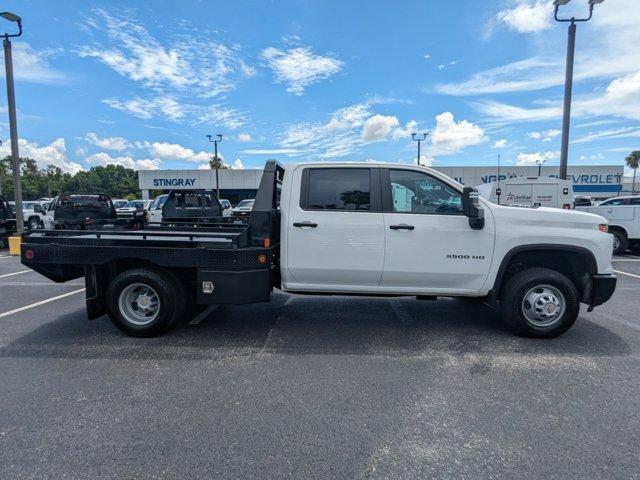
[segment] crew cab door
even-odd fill
[[[294,189],[291,193],[287,215],[282,217],[286,231],[286,245],[283,260],[283,278],[289,290],[304,289],[312,291],[353,291],[355,287],[378,286],[382,275],[385,235],[380,196],[379,168],[354,167],[301,167],[294,170],[292,183]]]
[[[168,197],[168,195],[162,195],[155,198],[152,202],[147,211],[147,217],[149,222],[154,223],[158,223],[162,222],[162,208]]]
[[[486,212],[484,229],[475,230],[470,227],[468,218],[462,214],[461,193],[458,188],[426,172],[415,169],[381,169],[382,194],[386,240],[384,270],[380,286],[411,292],[438,293],[475,293],[481,290],[489,271],[493,252],[495,235],[493,219],[490,212]]]

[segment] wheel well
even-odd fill
[[[628,238],[628,234],[626,230],[623,227],[615,225],[610,225],[608,228],[609,232],[617,231],[623,234]]]
[[[136,268],[149,268],[164,274],[168,274],[178,279],[186,279],[191,277],[194,269],[184,268],[173,268],[169,270],[149,261],[135,258],[128,259],[122,259],[114,260],[103,265],[102,269],[109,282],[122,272]]]
[[[591,295],[591,274],[597,273],[597,266],[593,255],[586,250],[560,249],[549,249],[545,248],[520,251],[511,255],[507,262],[501,266],[496,282],[495,291],[499,299],[503,288],[503,287],[514,274],[531,267],[539,267],[551,269],[560,272],[572,281],[577,288],[582,301],[588,301]]]

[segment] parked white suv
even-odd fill
[[[640,196],[622,196],[608,199],[595,206],[581,207],[576,207],[576,209],[596,214],[606,218],[609,222],[609,231],[614,235],[613,249],[613,253],[618,254],[623,253],[628,250],[629,246],[640,242]]]

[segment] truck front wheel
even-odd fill
[[[539,338],[554,338],[566,332],[574,323],[579,313],[579,297],[577,289],[571,280],[557,271],[545,268],[533,267],[517,273],[509,278],[500,300],[503,317],[517,332],[526,337]]]
[[[149,268],[138,268],[123,272],[112,281],[108,289],[106,301],[108,314],[111,320],[116,327],[128,335],[135,337],[151,337],[164,333],[172,327],[183,314],[185,301],[183,293],[173,277]]]
[[[613,236],[613,254],[621,254],[627,251],[629,246],[629,242],[626,235],[622,231],[614,230],[610,232]]]

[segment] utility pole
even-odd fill
[[[3,191],[2,189],[2,185],[4,178],[4,167],[2,163],[0,163],[0,194],[1,196]],[[0,145],[1,147],[3,143],[1,139],[0,141]],[[2,161],[0,158],[0,162]]]
[[[428,133],[426,132],[422,134],[422,138],[419,138],[417,133],[412,133],[412,140],[417,142],[417,165],[420,165],[421,151],[421,142],[426,140]]]
[[[3,42],[5,62],[7,89],[7,97],[10,131],[12,162],[12,168],[14,192],[16,224],[16,234],[21,235],[24,231],[24,223],[22,205],[22,194],[21,175],[18,144],[17,122],[16,111],[12,56],[11,42],[8,38],[15,37],[22,35],[22,28],[21,17],[9,12],[2,12],[0,15],[7,20],[17,23],[19,28],[19,33],[15,34],[11,34],[5,33]]]
[[[219,200],[220,196],[219,185],[219,171],[220,161],[218,157],[218,143],[222,141],[222,134],[217,134],[217,139],[212,141],[212,135],[207,135],[208,140],[214,144],[214,161],[216,180],[216,196]]]
[[[497,184],[496,193],[497,197],[498,205],[500,205],[500,198],[501,194],[500,181],[501,180],[500,175],[501,177],[500,168],[500,164],[501,156],[499,153],[497,158],[498,162],[497,175]]]
[[[563,120],[562,129],[561,154],[559,174],[559,179],[567,180],[568,151],[572,94],[573,72],[574,62],[576,31],[576,22],[587,22],[592,18],[594,5],[602,3],[605,0],[588,0],[589,14],[587,18],[582,18],[578,19],[574,17],[563,19],[558,17],[559,6],[568,4],[571,0],[554,0],[555,11],[554,16],[555,20],[559,22],[569,22],[567,48],[564,93]]]

